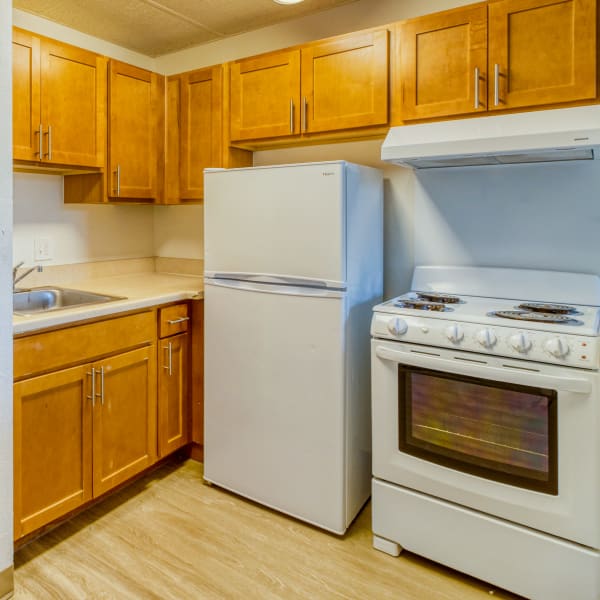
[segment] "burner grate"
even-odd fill
[[[430,292],[416,292],[418,298],[427,301],[446,304],[452,304],[461,302],[460,297],[453,295],[444,293]]]
[[[402,299],[394,302],[395,307],[413,309],[419,310],[444,312],[445,311],[451,311],[452,309],[441,302],[437,302],[415,299]]]
[[[529,321],[559,324],[566,324],[579,325],[583,323],[582,321],[575,319],[568,315],[544,312],[538,312],[530,310],[501,310],[488,313],[489,316],[495,316],[509,319]]]
[[[517,309],[523,309],[527,311],[539,312],[543,313],[562,314],[566,315],[571,314],[579,314],[577,310],[573,306],[559,304],[549,303],[529,302],[525,302],[518,305]]]

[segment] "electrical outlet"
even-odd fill
[[[34,261],[44,261],[52,259],[51,242],[48,238],[35,238],[34,241]]]

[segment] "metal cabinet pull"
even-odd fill
[[[182,317],[175,319],[169,320],[166,322],[170,325],[178,324],[190,320],[190,317],[188,316],[184,317]]]
[[[163,369],[167,370],[170,377],[172,374],[172,343],[170,342],[169,341],[167,346],[163,346],[163,350],[167,350],[167,365],[163,365]]]
[[[290,133],[294,133],[294,104],[293,99],[290,99]]]
[[[480,71],[478,67],[475,67],[474,72],[474,108],[479,110],[480,106],[479,91],[479,87]]]
[[[499,85],[500,70],[500,66],[497,62],[494,66],[494,106],[498,106],[500,104]]]
[[[303,96],[302,113],[302,130],[304,133],[307,129],[307,98]]]
[[[47,156],[50,161],[52,160],[52,128],[49,124],[47,133],[48,139],[48,151]]]
[[[117,167],[115,172],[116,174],[116,194],[115,194],[118,198],[120,195],[120,181],[121,169],[120,164],[117,164]]]
[[[103,366],[99,368],[100,380],[100,393],[96,393],[95,396],[100,398],[101,404],[102,405],[104,405],[104,368]]]
[[[38,151],[34,154],[38,156],[41,161],[43,157],[43,127],[41,123],[40,122],[38,130],[34,133],[38,135]]]
[[[95,377],[96,373],[95,368],[92,367],[91,372],[87,372],[87,375],[91,377],[91,395],[87,395],[86,397],[87,399],[92,401],[92,407],[96,406],[95,405],[95,394],[96,396],[95,387]]]

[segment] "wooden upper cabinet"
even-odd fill
[[[236,61],[231,65],[230,78],[230,137],[232,141],[287,136],[300,132],[300,50],[294,49],[275,52]]]
[[[164,77],[146,70],[116,61],[111,60],[109,64],[109,119],[108,196],[114,199],[124,199],[154,201],[158,200],[162,190],[164,135]]]
[[[202,200],[204,195],[203,172],[205,168],[222,166],[222,66],[214,67],[184,73],[181,77],[181,88],[180,121],[181,125],[179,153],[180,167],[180,186],[179,195],[182,200]]]
[[[102,167],[104,163],[106,120],[106,59],[91,52],[15,29],[13,33],[13,117],[14,139],[13,156],[15,160],[32,161],[81,167]]]
[[[394,95],[401,97],[401,118],[405,120],[447,116],[486,110],[487,28],[487,6],[485,2],[475,5],[434,14],[405,21],[398,26],[399,56],[398,89]]]
[[[596,0],[502,0],[489,3],[489,109],[494,110],[592,99],[596,97]]]
[[[380,30],[350,35],[301,48],[302,78],[301,132],[322,132],[360,127],[386,124],[388,120],[388,30]]]
[[[40,64],[40,39],[27,32],[16,29],[13,30],[12,55],[13,107],[13,159],[18,160],[40,160]]]

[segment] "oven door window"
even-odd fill
[[[454,469],[497,481],[554,495],[558,494],[557,467],[557,402],[556,391],[450,374],[429,370],[399,365],[399,451]]]

